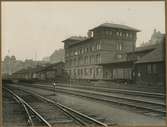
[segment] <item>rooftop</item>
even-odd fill
[[[90,30],[94,30],[101,27],[106,28],[116,28],[120,29],[129,30],[137,32],[139,32],[141,31],[135,28],[133,28],[129,26],[120,24],[108,23],[104,23]]]
[[[156,62],[160,62],[164,61],[164,51],[162,45],[159,46],[155,49],[141,58],[141,59],[136,62],[137,63],[147,63]]]
[[[141,52],[155,49],[159,44],[153,44],[155,45],[151,45],[138,47],[135,48],[135,52]]]
[[[81,41],[82,41],[86,39],[87,39],[87,37],[79,36],[72,36],[62,41],[63,42],[67,41],[68,40]]]

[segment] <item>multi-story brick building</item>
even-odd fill
[[[127,62],[126,55],[127,52],[131,52],[135,50],[136,40],[136,34],[140,31],[136,29],[128,26],[118,24],[104,23],[88,31],[88,37],[71,37],[63,41],[64,42],[65,56],[65,61],[66,65],[65,68],[73,80],[74,79],[112,79],[117,77],[117,73],[122,74],[125,72],[123,71],[129,71],[130,74],[132,70],[128,68],[126,64],[120,65],[124,62]],[[119,68],[116,68],[117,64],[119,64]],[[126,68],[127,69],[122,69],[122,68]]]

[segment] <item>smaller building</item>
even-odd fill
[[[135,71],[134,78],[136,82],[136,83],[140,84],[155,85],[164,85],[165,83],[165,65],[164,52],[164,48],[162,44],[159,44],[159,46],[157,46],[157,48],[152,51],[148,53],[137,61],[136,60],[135,67]]]
[[[45,67],[37,72],[37,75],[38,79],[43,80],[47,80],[52,81],[54,80],[61,81],[65,79],[66,79],[67,75],[64,70],[64,62],[57,62],[59,63],[52,64],[48,66]]]

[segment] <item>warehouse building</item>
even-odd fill
[[[43,66],[38,66],[34,68],[29,68],[20,70],[12,74],[12,77],[15,79],[20,79],[31,80],[35,80],[52,81],[62,81],[66,80],[67,77],[68,79],[66,72],[64,70],[64,62],[59,62],[57,63],[51,64]]]

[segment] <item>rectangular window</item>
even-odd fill
[[[92,68],[90,68],[90,75],[92,75]]]
[[[152,73],[151,64],[148,64],[147,67],[147,73],[150,73],[148,74]]]
[[[99,63],[101,63],[101,55],[99,53]]]
[[[98,69],[99,70],[100,69],[96,68],[96,75],[100,74],[99,73]]]
[[[78,75],[80,75],[80,70],[78,68]]]
[[[84,54],[84,48],[82,48],[82,54]]]
[[[155,63],[154,65],[153,63],[152,68],[153,73],[157,73],[157,67]]]
[[[121,52],[122,48],[122,44],[120,44],[119,49]]]
[[[87,70],[88,69],[84,68],[84,75],[87,76]]]
[[[101,43],[99,43],[99,48],[98,48],[100,51],[101,47]]]
[[[83,70],[81,68],[80,72],[81,70],[81,77],[83,74]]]
[[[117,50],[121,51],[123,46],[122,47],[122,43],[117,43],[116,48]]]

